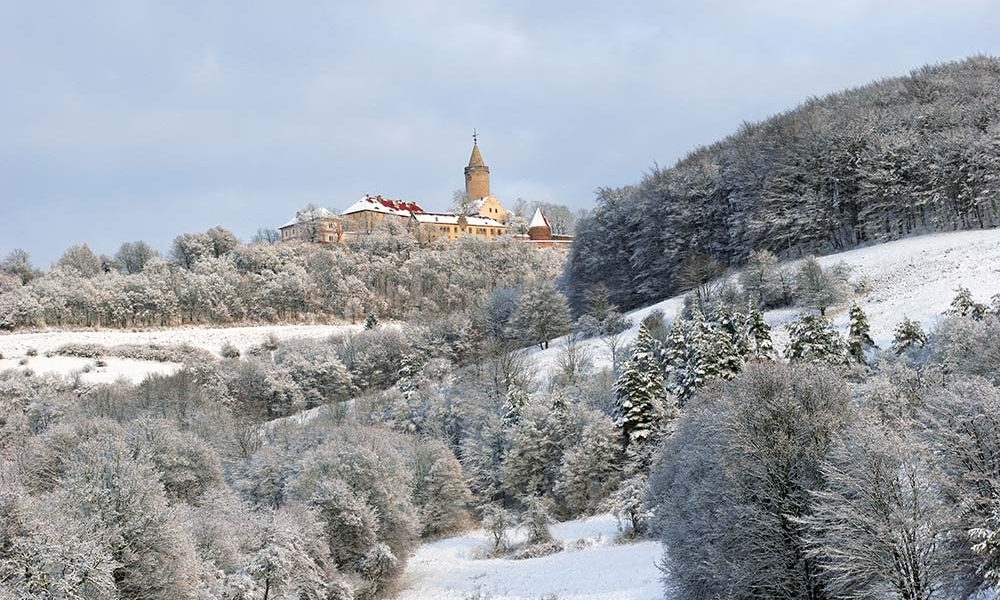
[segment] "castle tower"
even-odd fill
[[[536,208],[533,216],[529,224],[528,233],[529,239],[533,241],[550,241],[553,239],[551,227],[540,208]]]
[[[467,199],[476,200],[490,196],[490,184],[489,167],[485,165],[478,147],[477,135],[474,132],[474,145],[468,166],[464,169],[465,177],[465,189]]]

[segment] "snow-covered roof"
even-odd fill
[[[424,212],[420,213],[414,213],[414,218],[420,223],[431,223],[457,225],[459,222],[460,215],[452,213],[431,213]],[[492,218],[476,216],[465,216],[466,222],[468,226],[486,227],[507,227]]]
[[[411,214],[424,213],[423,209],[417,203],[385,198],[379,195],[375,196],[366,195],[346,209],[342,214],[346,215],[359,212],[370,211],[407,217]]]
[[[317,207],[318,208],[302,211],[298,211],[295,217],[285,224],[278,229],[283,229],[307,221],[323,218],[335,218],[337,217],[336,213],[325,208]]]
[[[529,224],[529,228],[539,227],[543,227],[550,228],[550,226],[542,212],[540,208],[536,208],[533,216]]]

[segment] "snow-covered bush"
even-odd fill
[[[498,556],[504,554],[508,548],[508,531],[513,525],[513,520],[512,515],[499,504],[493,503],[483,507],[482,521],[484,530],[490,535],[491,541],[491,546],[489,556]]]
[[[604,507],[615,516],[618,524],[619,531],[623,539],[632,539],[644,535],[647,531],[651,514],[649,507],[649,485],[646,474],[639,473],[624,480],[605,502]]]
[[[524,511],[521,517],[520,525],[525,531],[526,541],[511,554],[511,558],[516,560],[536,558],[549,555],[563,550],[562,545],[554,539],[548,526],[553,522],[548,501],[536,496],[523,499]]]
[[[237,347],[230,343],[224,343],[220,350],[220,354],[222,358],[231,359],[239,358],[241,353]]]

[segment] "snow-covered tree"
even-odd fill
[[[817,309],[821,315],[825,315],[827,308],[839,302],[843,295],[842,283],[829,271],[823,268],[815,257],[807,257],[800,266],[796,278],[796,287],[795,292],[800,304]]]
[[[605,506],[616,518],[621,535],[628,539],[634,538],[642,535],[646,532],[649,521],[652,515],[648,507],[649,484],[647,476],[641,473],[637,473],[622,482],[618,488],[608,499]]]
[[[493,555],[499,555],[506,551],[508,544],[507,532],[513,526],[514,522],[512,515],[498,503],[491,503],[484,507],[482,516],[483,528],[489,534],[492,539],[492,544],[491,551]]]
[[[520,386],[512,385],[508,389],[502,411],[502,418],[504,426],[511,426],[517,423],[522,413],[530,398],[529,394],[523,390]]]
[[[667,405],[669,397],[665,387],[661,367],[658,363],[655,342],[644,327],[640,326],[632,356],[625,364],[615,386],[616,403],[615,416],[615,425],[622,430],[624,448],[634,444],[641,444],[650,438],[661,425],[665,416],[673,417],[675,408]]]
[[[189,432],[178,430],[169,420],[144,418],[131,422],[128,429],[128,441],[137,453],[147,458],[155,468],[167,497],[171,501],[182,501],[193,503],[209,489],[222,484],[223,480],[222,466],[217,454],[206,442]]]
[[[972,296],[970,290],[964,287],[960,287],[956,289],[956,294],[951,303],[950,308],[947,313],[955,316],[971,318],[975,320],[981,320],[985,315],[988,308],[984,305],[975,301]]]
[[[948,483],[928,452],[912,435],[887,429],[882,423],[861,419],[853,423],[846,435],[833,448],[823,470],[827,486],[815,492],[815,504],[806,521],[810,528],[810,554],[820,566],[827,590],[836,596],[914,598],[929,599],[957,584],[962,566],[961,546],[964,535],[958,528],[959,508],[946,499]]]
[[[299,600],[305,598],[327,598],[339,600],[347,600],[353,597],[352,590],[348,584],[336,577],[325,557],[326,545],[322,543],[319,531],[322,526],[312,512],[299,506],[278,511],[273,514],[264,528],[259,546],[250,558],[247,565],[235,576],[231,578],[230,586],[236,593],[229,597],[242,598],[258,597],[279,600]]]
[[[87,244],[73,246],[66,250],[62,256],[56,261],[55,266],[75,275],[87,278],[96,277],[102,273],[102,267],[101,260],[90,248]]]
[[[451,451],[444,443],[437,441],[430,441],[419,444],[413,453],[414,477],[413,500],[419,513],[423,536],[435,536],[457,531],[468,523],[467,506],[472,500],[470,491],[465,482],[461,466]]]
[[[850,322],[848,336],[848,351],[851,357],[858,362],[863,364],[866,360],[865,351],[876,346],[870,335],[870,327],[868,323],[867,317],[859,305],[855,304],[850,307],[849,316]]]
[[[147,264],[154,258],[158,256],[157,252],[145,242],[140,240],[133,242],[126,242],[121,245],[115,255],[115,261],[123,273],[131,275],[141,273]]]
[[[799,520],[811,513],[812,491],[822,489],[824,477],[819,469],[835,434],[853,418],[848,386],[834,371],[822,366],[776,362],[751,362],[735,380],[704,388],[667,439],[650,478],[650,504],[653,528],[665,546],[664,562],[670,573],[671,592],[682,598],[729,597],[734,589],[750,597],[764,598],[809,596],[807,590],[819,590],[823,581],[816,561],[804,554],[808,532]]]
[[[548,502],[539,496],[532,496],[524,499],[525,510],[521,521],[526,530],[526,546],[536,546],[553,543],[554,539],[548,527],[554,522],[551,514]]]
[[[574,516],[592,513],[600,509],[603,501],[616,489],[620,477],[621,463],[621,448],[619,435],[612,421],[603,415],[597,415],[585,426],[579,443],[567,449],[563,457],[555,490],[563,511],[569,516]]]
[[[892,346],[893,351],[898,355],[902,354],[912,347],[925,347],[927,340],[927,336],[919,322],[905,317],[897,326],[894,332],[894,336]]]
[[[78,518],[50,498],[36,499],[18,487],[10,486],[0,492],[0,596],[28,600],[43,600],[53,598],[116,600],[120,597],[116,587],[115,574],[118,564],[92,521]]]
[[[565,440],[561,439],[558,429],[558,415],[548,407],[534,404],[525,410],[510,434],[510,447],[503,461],[503,478],[504,488],[509,495],[520,498],[551,493],[557,477]]]
[[[974,544],[972,549],[981,559],[980,571],[993,587],[1000,587],[1000,500],[995,500],[990,513],[980,525],[969,530],[969,535]]]
[[[67,470],[59,503],[83,519],[95,519],[95,539],[103,539],[115,563],[114,576],[119,594],[124,597],[158,599],[165,600],[190,597],[196,584],[197,561],[191,532],[183,525],[180,512],[169,505],[155,468],[149,463],[136,457],[125,441],[114,437],[103,437],[81,443]]]
[[[694,344],[690,342],[690,325],[677,317],[673,322],[664,354],[665,369],[667,374],[666,385],[670,393],[677,397],[679,403],[683,404],[689,397],[696,387],[704,381],[704,372],[698,359],[698,350]]]
[[[787,304],[788,300],[785,296],[776,256],[766,249],[752,251],[743,270],[740,274],[740,284],[746,293],[750,295],[750,299],[754,306],[761,307],[769,307]]]
[[[529,287],[523,294],[514,321],[515,328],[523,340],[544,349],[548,347],[549,340],[567,333],[570,327],[569,309],[564,298],[551,283],[540,281]]]
[[[813,315],[804,315],[788,326],[790,340],[785,350],[785,355],[789,360],[799,362],[813,362],[835,364],[845,364],[848,359],[848,348],[841,336],[827,319],[821,316]]]
[[[501,500],[504,496],[505,479],[503,466],[510,448],[510,443],[508,427],[503,424],[500,417],[490,414],[485,417],[481,425],[463,439],[460,450],[460,461],[468,478],[470,488],[480,501],[488,501]]]
[[[750,356],[756,359],[769,359],[773,357],[774,351],[773,343],[771,337],[771,328],[764,318],[763,315],[757,307],[750,305],[746,317],[746,326],[750,343]]]

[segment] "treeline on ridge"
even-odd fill
[[[672,168],[652,170],[638,185],[599,190],[597,208],[579,224],[568,267],[568,295],[575,310],[585,305],[587,291],[598,283],[613,291],[612,301],[624,310],[664,298],[684,286],[686,263],[708,258],[728,267],[743,264],[753,250],[769,250],[783,258],[838,251],[863,244],[882,242],[921,232],[996,227],[1000,219],[1000,60],[980,55],[960,62],[924,67],[907,76],[888,79],[807,102],[793,110],[759,123],[745,124],[738,133],[707,147],[696,150]]]

